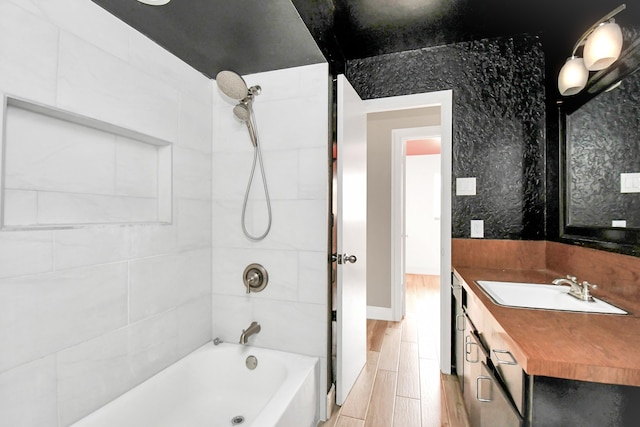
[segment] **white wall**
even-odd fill
[[[320,396],[326,395],[328,303],[327,278],[328,228],[328,114],[329,74],[327,64],[319,64],[246,76],[247,85],[260,84],[263,93],[255,98],[254,105],[273,210],[273,224],[270,234],[261,242],[252,242],[243,235],[240,222],[242,203],[251,168],[252,150],[246,127],[233,117],[232,106],[214,89],[213,229],[213,336],[237,343],[241,333],[254,320],[262,325],[261,333],[250,338],[250,342],[257,346],[316,356],[321,359]],[[261,263],[269,272],[269,284],[263,292],[246,295],[241,273],[250,263]],[[255,209],[247,216],[254,218],[257,224],[264,224],[266,213],[264,204],[254,204]],[[258,169],[251,199],[263,198]],[[262,233],[263,228],[259,225],[252,232],[257,235]]]
[[[0,91],[142,132],[173,143],[173,225],[153,225],[109,226],[51,230],[0,232],[0,424],[10,426],[65,426],[78,419],[200,346],[211,338],[211,198],[212,82],[90,1],[66,0],[0,0]]]
[[[440,275],[440,188],[439,184],[440,166],[440,155],[414,155],[406,157],[405,205],[406,249],[405,256],[406,274]]]

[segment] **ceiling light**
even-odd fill
[[[620,27],[613,21],[613,17],[626,8],[626,4],[622,4],[599,20],[583,34],[575,45],[571,56],[563,66],[558,77],[558,88],[561,96],[570,96],[579,93],[586,85],[589,75],[589,71],[595,71],[605,69],[614,63],[619,57],[622,47],[622,33]],[[576,52],[583,45],[583,55],[584,59],[576,56]]]
[[[137,0],[140,2],[148,5],[159,6],[167,4],[170,0]]]

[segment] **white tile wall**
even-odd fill
[[[19,366],[21,364],[77,344],[127,324],[127,271],[126,264],[120,263],[65,271],[60,273],[51,273],[24,276],[0,280],[0,347],[4,349],[0,354],[0,371]]]
[[[57,83],[58,49],[59,28],[47,20],[37,17],[8,0],[2,0],[0,4],[0,26],[3,35],[0,39],[0,55],[3,59],[0,63],[0,90],[12,94],[21,94],[23,97],[49,104],[55,103]]]
[[[91,167],[81,172],[90,174],[90,180],[63,179],[69,170],[66,162],[53,172],[71,192],[84,189],[90,181],[110,189],[106,194],[92,187],[95,199],[69,197],[69,193],[6,190],[5,199],[13,201],[4,218],[16,224],[34,222],[37,205],[51,207],[44,220],[55,220],[60,203],[72,204],[78,218],[110,216],[109,207],[118,202],[130,211],[129,221],[143,208],[127,205],[123,199],[148,194],[165,194],[173,187],[173,206],[161,208],[170,225],[91,226],[79,229],[0,232],[0,424],[15,427],[65,427],[211,339],[211,200],[212,82],[89,0],[0,0],[0,92],[98,119],[169,141],[179,157],[156,184],[142,178],[157,165],[144,161],[141,151],[120,138],[109,150],[117,166],[106,172]],[[28,169],[12,175],[14,180],[29,177],[28,167],[39,168],[38,158],[61,153],[45,145],[19,151]],[[61,148],[82,159],[77,166],[95,165],[91,158],[108,155],[65,140]],[[160,151],[158,163],[166,162],[167,156]]]
[[[212,162],[212,155],[191,149],[187,149],[179,147],[175,147],[174,152],[174,163],[175,167],[174,186],[174,192],[181,197],[209,200],[211,197],[211,177],[206,177],[206,174],[210,171]]]
[[[51,271],[53,266],[53,233],[49,231],[31,231],[33,232],[13,233],[4,233],[0,234],[0,258],[2,261],[0,264],[0,277],[3,278],[33,273],[38,273]]]
[[[154,198],[115,196],[53,192],[39,191],[37,197],[37,225],[79,224],[93,224],[128,223],[158,221],[158,200]]]
[[[76,112],[169,141],[176,141],[178,133],[178,116],[180,95],[178,91],[161,81],[151,78],[145,69],[134,68],[129,64],[114,57],[85,41],[69,33],[62,31],[60,35],[60,53],[58,69],[58,83],[57,98],[58,106],[69,111]],[[98,86],[95,81],[101,81]]]
[[[102,226],[86,228],[61,230],[55,231],[55,268],[59,270],[83,266],[115,262],[125,260],[129,257],[129,227]]]
[[[211,202],[208,200],[180,199],[178,202],[178,210],[179,214],[178,221],[178,243],[180,248],[184,250],[211,246]]]
[[[116,138],[115,149],[115,194],[136,197],[158,197],[158,174],[159,170],[158,150],[169,149],[166,147],[162,147],[144,143],[120,136]],[[162,171],[164,173],[169,173],[170,169]]]
[[[210,292],[211,272],[211,252],[209,248],[200,250],[173,255],[161,256],[138,260],[131,262],[129,272],[129,290],[130,320],[136,321],[162,312],[195,298],[206,295]]]
[[[213,193],[213,302],[212,335],[227,341],[237,342],[242,331],[254,320],[262,325],[262,331],[249,339],[254,345],[320,357],[321,373],[318,394],[326,396],[328,291],[327,263],[328,241],[328,71],[326,63],[246,76],[247,85],[260,84],[263,93],[255,98],[254,105],[270,195],[272,200],[273,220],[271,232],[262,242],[252,242],[242,235],[240,223],[241,208],[252,160],[252,150],[246,130],[232,115],[232,106],[214,89]],[[267,219],[258,169],[247,214],[250,229],[259,234]],[[269,273],[269,285],[261,293],[246,295],[241,275],[247,265],[254,262],[261,263]],[[319,402],[324,415],[325,401]]]
[[[0,410],[3,425],[11,426],[58,427],[57,416],[57,396],[56,392],[57,380],[55,354],[23,365],[15,369],[0,373]]]

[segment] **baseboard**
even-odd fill
[[[393,321],[393,316],[392,309],[387,307],[367,306],[367,319],[382,320],[389,321]]]

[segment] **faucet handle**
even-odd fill
[[[577,277],[572,275],[567,274],[569,275],[565,276],[567,277],[567,279],[575,283],[577,283]]]
[[[598,287],[597,285],[589,283],[588,281],[583,281],[582,283],[582,287],[583,299],[591,301],[593,301],[593,297],[591,296],[589,288],[597,289]]]

